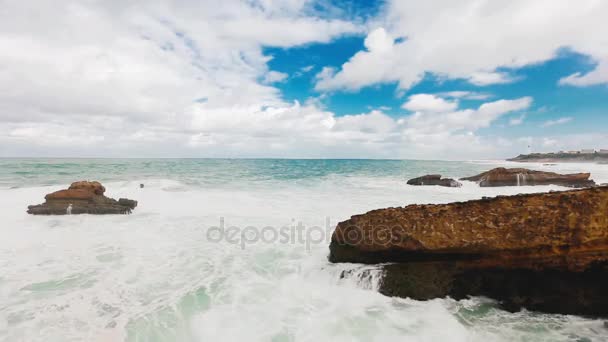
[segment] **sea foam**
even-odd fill
[[[376,291],[382,270],[376,266],[328,263],[327,241],[308,245],[302,243],[258,242],[243,246],[224,240],[210,242],[206,233],[223,218],[227,225],[237,227],[291,226],[299,222],[306,226],[334,227],[337,222],[372,209],[416,203],[444,203],[498,195],[565,189],[558,187],[537,187],[481,188],[470,182],[464,182],[463,188],[415,187],[404,184],[409,173],[378,176],[367,174],[331,174],[309,179],[272,179],[256,182],[233,180],[194,183],[176,179],[145,177],[104,182],[109,196],[134,198],[140,203],[132,215],[105,216],[79,215],[34,218],[24,213],[27,205],[42,202],[45,194],[63,188],[65,184],[0,189],[0,207],[3,211],[0,246],[0,341],[100,341],[117,340],[140,341],[369,341],[510,341],[515,340],[570,341],[574,338],[602,339],[606,332],[600,321],[574,317],[523,312],[512,314],[497,309],[494,302],[480,298],[457,302],[449,299],[440,299],[424,302],[385,297]],[[583,171],[589,166],[566,165],[546,168],[567,171]],[[607,176],[605,168],[593,166],[593,175]],[[450,177],[460,177],[466,174],[443,174]]]

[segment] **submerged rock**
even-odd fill
[[[409,297],[419,300],[450,296],[456,299],[462,299],[468,296],[486,296],[499,300],[504,308],[515,311],[521,308],[556,313],[603,316],[608,316],[608,297],[605,292],[608,287],[608,187],[598,187],[582,190],[513,196],[439,205],[413,205],[405,207],[375,210],[339,223],[332,237],[329,260],[333,262],[348,262],[374,264],[393,263],[384,267],[384,272],[379,291],[390,296]]]
[[[72,183],[68,189],[58,191],[45,196],[46,202],[42,204],[29,206],[27,212],[34,215],[54,215],[77,214],[130,214],[137,205],[137,201],[122,198],[117,201],[114,199],[104,196],[105,189],[100,182],[79,181]]]
[[[428,175],[408,180],[407,184],[411,185],[420,186],[433,186],[438,185],[436,186],[453,187],[460,187],[463,185],[456,180],[449,178],[441,178],[441,175],[435,174],[437,175]]]
[[[594,181],[589,179],[590,173],[565,174],[564,175],[551,172],[535,171],[523,168],[496,168],[473,177],[462,178],[459,180],[478,182],[481,187],[518,186],[553,185],[555,185],[578,188],[589,187],[596,185]]]

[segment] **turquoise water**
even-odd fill
[[[380,272],[376,267],[351,264],[331,264],[327,262],[329,237],[337,222],[373,209],[417,203],[442,203],[499,195],[554,190],[560,187],[518,187],[487,189],[466,181],[461,189],[407,186],[406,179],[434,172],[455,178],[472,175],[507,163],[379,160],[90,159],[0,159],[0,330],[0,341],[379,341],[604,341],[608,332],[600,320],[525,312],[509,313],[499,310],[491,299],[475,298],[458,302],[446,298],[423,302],[381,296],[376,290]],[[44,201],[44,195],[82,179],[103,181],[109,196],[137,199],[140,203],[132,215],[36,217],[25,214],[26,206]],[[242,233],[236,241],[210,239],[209,232],[223,222],[226,226],[281,229],[301,223],[306,229],[315,226],[325,228],[325,236],[304,235],[304,240],[251,240]],[[583,164],[525,166],[561,172],[591,171],[595,180],[608,182],[608,166]],[[345,270],[349,277],[339,277]]]
[[[278,159],[0,159],[0,186],[12,187],[38,185],[49,185],[69,183],[76,179],[93,179],[105,182],[139,179],[173,179],[191,185],[216,185],[247,182],[251,184],[280,181],[313,181],[320,178],[334,176],[357,177],[395,177],[414,178],[427,170],[448,175],[471,175],[485,170],[483,165],[471,163],[436,161],[379,160],[300,160]]]

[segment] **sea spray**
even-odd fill
[[[476,298],[461,302],[444,299],[422,302],[384,296],[375,291],[382,275],[381,267],[351,264],[337,265],[327,262],[328,246],[324,242],[309,245],[259,242],[242,248],[224,241],[211,242],[206,239],[207,228],[218,225],[221,216],[231,225],[258,227],[292,225],[294,220],[308,226],[324,226],[328,216],[333,224],[370,210],[419,203],[443,203],[524,192],[564,190],[557,186],[486,188],[465,181],[462,188],[407,187],[404,179],[435,172],[457,177],[475,174],[497,165],[486,163],[379,161],[270,161],[206,161],[123,160],[71,161],[61,169],[71,172],[71,176],[58,175],[50,165],[60,161],[0,161],[1,165],[16,163],[35,172],[26,180],[10,171],[17,167],[0,168],[0,205],[3,209],[0,248],[0,341],[105,341],[237,341],[350,341],[354,340],[411,341],[501,341],[524,340],[544,341],[603,340],[606,333],[602,321],[570,316],[547,315],[524,312],[512,314],[496,309],[495,303]],[[46,194],[62,188],[85,170],[89,178],[104,181],[109,196],[139,199],[140,204],[132,216],[93,216],[31,217],[24,212],[28,204]],[[595,179],[608,182],[607,167],[589,166]],[[559,165],[566,171],[586,171],[588,166]]]

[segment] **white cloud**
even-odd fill
[[[474,92],[452,92],[448,94],[416,94],[403,105],[411,114],[399,117],[385,114],[387,106],[356,115],[338,116],[322,106],[324,95],[299,103],[287,103],[272,83],[284,80],[287,75],[268,69],[269,56],[264,55],[262,46],[288,47],[315,42],[326,42],[338,36],[360,31],[360,27],[346,21],[311,15],[304,10],[309,2],[304,0],[212,1],[186,1],[170,3],[155,0],[127,3],[122,1],[78,2],[63,0],[36,3],[13,0],[3,3],[0,17],[0,156],[101,156],[180,157],[184,156],[227,157],[402,157],[432,159],[447,158],[495,157],[516,148],[516,144],[502,139],[480,136],[477,130],[489,126],[502,116],[528,108],[532,99],[526,98],[486,102],[473,109],[459,109],[459,101],[470,100],[486,101],[490,95]],[[317,76],[318,86],[355,88],[397,77],[405,84],[419,79],[419,64],[402,54],[403,42],[398,41],[400,28],[375,29],[365,40],[365,49],[339,70],[325,67]],[[474,72],[496,72],[484,64],[481,68],[463,68],[457,75],[467,79]],[[421,51],[421,58],[433,60],[434,53]],[[296,72],[310,72],[320,68],[307,66]],[[359,63],[368,63],[366,68],[359,68]],[[473,56],[469,63],[475,64],[477,57]]]
[[[409,100],[401,107],[410,111],[419,112],[446,112],[455,110],[458,106],[458,103],[455,101],[452,102],[444,100],[444,99],[431,94],[417,94],[409,97]]]
[[[404,120],[409,134],[435,134],[438,132],[450,133],[464,131],[473,132],[481,128],[487,127],[498,118],[506,114],[526,109],[531,105],[532,101],[531,97],[525,97],[513,100],[501,100],[485,103],[481,105],[476,109],[465,109],[454,111],[451,110],[442,112],[426,111],[419,111]]]
[[[367,114],[353,115],[349,115],[336,118],[336,123],[333,129],[337,131],[347,131],[369,133],[388,133],[395,130],[397,127],[395,120],[389,117],[378,110],[374,110]]]
[[[338,156],[345,157],[383,157],[454,158],[475,155],[489,155],[496,152],[496,146],[486,146],[486,139],[475,134],[478,129],[486,127],[503,115],[528,108],[532,100],[528,97],[512,100],[501,100],[482,104],[476,109],[461,109],[450,107],[447,111],[419,112],[399,118],[393,118],[378,110],[356,115],[338,116],[330,112],[321,110],[313,104],[301,105],[297,102],[287,107],[268,107],[264,108],[234,107],[229,110],[229,115],[222,109],[211,109],[204,103],[190,113],[192,117],[192,129],[200,133],[193,136],[189,144],[194,147],[206,147],[229,154],[236,150],[247,155],[257,156],[260,150],[264,150],[265,155],[277,156],[322,157]]]
[[[290,76],[286,73],[285,73],[274,71],[269,71],[264,77],[264,78],[263,82],[269,84],[286,81],[285,80]]]
[[[410,1],[388,0],[384,18],[380,20],[382,27],[371,31],[366,41],[365,50],[358,52],[331,75],[319,79],[316,88],[320,90],[348,89],[353,90],[379,83],[398,82],[401,89],[408,89],[419,81],[429,72],[443,78],[467,80],[473,84],[481,86],[492,84],[513,82],[517,80],[510,70],[552,59],[561,48],[567,48],[592,57],[598,64],[594,70],[587,74],[576,73],[561,79],[562,84],[581,86],[604,83],[608,83],[608,46],[603,39],[608,33],[605,19],[608,15],[608,1],[580,0],[574,7],[570,0],[516,0],[505,2],[486,0],[465,0],[456,2],[449,0]]]
[[[447,92],[439,93],[437,95],[442,97],[449,98],[461,99],[472,100],[484,100],[488,99],[492,97],[492,95],[487,93],[474,92],[470,91],[451,91]]]
[[[563,117],[558,119],[545,121],[541,126],[542,127],[549,127],[557,125],[565,124],[570,122],[574,119],[571,117]]]
[[[514,77],[506,73],[502,72],[474,72],[467,78],[469,82],[475,85],[482,86],[490,85],[495,84],[501,84],[510,83],[516,80]]]
[[[310,65],[300,68],[300,71],[304,73],[308,73],[308,72],[312,71],[312,69],[316,66],[312,65]]]
[[[364,41],[364,45],[367,49],[369,51],[373,53],[384,54],[391,52],[394,44],[394,39],[388,35],[384,28],[379,28],[370,32]]]
[[[195,103],[171,125],[161,121],[158,125],[132,123],[133,129],[127,132],[116,129],[119,118],[108,120],[116,122],[90,121],[77,117],[65,123],[11,123],[0,128],[0,154],[4,154],[8,145],[13,152],[46,156],[68,155],[77,156],[127,156],[135,154],[142,157],[153,156],[257,157],[303,157],[380,158],[467,159],[473,157],[495,158],[502,150],[512,148],[503,141],[476,135],[476,130],[487,126],[503,115],[525,108],[530,103],[529,99],[503,100],[486,103],[475,109],[465,109],[446,112],[421,112],[397,118],[389,116],[378,110],[356,115],[339,116],[321,109],[313,103],[302,105],[298,103],[272,106],[249,105],[217,106],[210,102]]]
[[[315,67],[314,65],[309,65],[307,66],[302,67],[297,71],[293,74],[293,76],[294,78],[301,77],[306,74],[312,71]]]
[[[73,149],[92,141],[91,137],[103,138],[103,147],[88,148],[89,155],[112,148],[118,151],[140,143],[163,142],[177,149],[194,134],[192,113],[200,106],[230,116],[232,108],[290,107],[281,97],[279,90],[268,84],[284,80],[285,74],[267,70],[270,57],[263,55],[262,46],[288,47],[315,42],[327,42],[340,35],[359,32],[360,26],[340,19],[324,19],[310,14],[304,9],[311,4],[306,0],[250,1],[231,0],[221,1],[185,1],[174,3],[153,0],[132,2],[112,1],[75,2],[66,0],[36,2],[10,1],[3,3],[0,15],[0,155],[10,155],[46,153],[41,146],[54,145],[59,149],[54,154],[72,153]],[[164,150],[150,146],[151,153]]]
[[[317,77],[318,81],[315,88],[322,91],[343,88],[349,90],[356,90],[366,85],[382,82],[392,77],[391,74],[395,71],[390,69],[398,62],[394,59],[397,57],[393,51],[395,45],[392,37],[388,35],[384,28],[378,28],[370,33],[365,40],[364,44],[367,50],[359,52],[352,57],[349,61],[342,66],[342,70],[338,74],[334,68],[324,68]]]
[[[608,57],[604,57],[597,60],[598,65],[594,70],[586,74],[583,74],[579,72],[560,79],[559,83],[563,85],[567,85],[578,86],[580,87],[593,85],[607,83],[608,77]]]

